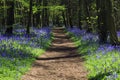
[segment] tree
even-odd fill
[[[41,26],[41,22],[40,15],[41,13],[40,8],[42,0],[36,0],[37,9],[36,18],[36,25],[37,27]]]
[[[106,0],[106,5],[105,3],[106,7],[106,21],[107,25],[106,23],[109,33],[110,33],[110,40],[111,44],[116,44],[114,45],[119,44],[119,41],[118,40],[116,28],[114,20],[112,13],[112,9],[113,11],[112,6],[112,1],[110,0]]]
[[[68,16],[68,21],[71,28],[73,27],[72,18],[72,10],[71,5],[72,7],[71,2],[71,0],[68,0],[67,10],[68,14],[67,12]]]
[[[7,12],[7,26],[8,26],[5,32],[5,34],[13,34],[13,30],[14,18],[14,1],[12,0],[6,0],[6,3],[8,7]]]
[[[87,32],[92,32],[92,31],[90,27],[90,6],[91,0],[84,0],[84,1],[85,14],[86,18],[85,17],[86,23]]]
[[[43,0],[43,4],[42,17],[42,26],[48,26],[49,24],[48,9],[47,10],[48,1],[47,0]]]
[[[30,27],[32,24],[32,8],[33,0],[30,0],[29,10],[28,23],[26,33],[29,34],[30,32]]]
[[[77,3],[79,3],[78,14],[78,25],[81,30],[82,28],[81,25],[82,27],[81,19],[82,13],[81,15],[82,11],[82,0],[78,0],[80,1]]]
[[[98,16],[98,25],[99,35],[100,43],[106,43],[107,42],[108,34],[110,34],[110,40],[111,44],[118,44],[118,40],[116,30],[116,28],[113,16],[112,15],[112,4],[111,0],[107,0],[101,1],[102,0],[97,0],[96,2],[97,6]]]
[[[103,7],[103,4],[104,2],[100,0],[97,0],[96,2],[98,14],[98,30],[100,43],[106,43],[107,41],[107,35],[108,35],[106,26],[105,25],[105,21],[104,17],[105,19],[104,12],[104,8],[105,4]]]

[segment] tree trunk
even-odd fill
[[[5,32],[5,34],[11,34],[9,35],[13,34],[13,30],[14,18],[14,1],[6,1],[6,3],[9,8],[7,10],[7,26],[8,26]]]
[[[30,28],[32,25],[32,8],[33,0],[30,0],[29,10],[28,23],[26,33],[29,34],[30,32]]]
[[[99,35],[100,43],[106,43],[107,41],[108,36],[108,32],[106,22],[106,18],[105,5],[105,1],[97,0],[96,4],[97,4],[98,18],[98,28],[99,32],[98,30]]]
[[[110,40],[111,44],[114,44],[115,45],[119,43],[118,40],[116,28],[113,16],[112,15],[112,4],[111,0],[106,0],[106,18],[107,22],[105,23],[107,23],[107,27],[110,34]]]
[[[65,13],[63,11],[62,13],[63,21],[66,28],[67,26],[65,17]]]
[[[44,7],[42,11],[42,27],[45,27],[49,25],[48,10],[47,8],[46,8],[48,4],[47,0],[43,0],[43,7]]]
[[[41,21],[40,17],[41,11],[40,13],[40,8],[38,8],[38,12],[36,14],[36,26],[39,27],[41,26]],[[36,3],[37,6],[41,6],[41,4],[42,0],[37,0]]]
[[[86,19],[87,27],[87,31],[88,33],[92,32],[92,29],[90,27],[90,22],[89,24],[90,18],[90,8],[89,10],[90,6],[89,0],[84,0],[84,1],[85,6],[84,4],[85,8]]]
[[[82,29],[81,16],[81,12],[82,6],[81,8],[82,2],[82,0],[79,0],[79,4],[78,13],[78,25],[79,29]]]
[[[71,2],[72,1],[68,0],[68,4],[67,8],[68,8],[67,12],[68,16],[68,21],[71,28],[73,28],[72,19],[71,6]]]
[[[110,34],[110,40],[111,44],[118,44],[119,42],[118,43],[118,38],[116,33],[116,29],[114,21],[114,18],[112,16],[112,4],[111,0],[107,0],[101,1],[102,0],[97,0],[96,5],[97,3],[98,17],[98,25],[99,35],[100,43],[106,43],[107,42],[108,34],[109,32]]]

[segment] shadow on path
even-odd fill
[[[53,42],[51,46],[47,51],[47,53],[51,54],[55,54],[53,52],[57,53],[58,54],[60,55],[55,56],[41,57],[35,59],[39,60],[55,60],[62,59],[73,58],[77,58],[78,56],[78,59],[81,55],[77,53],[77,51],[78,47],[72,46],[74,45],[70,39],[69,41],[70,37],[69,37],[64,33],[64,29],[58,29],[60,30],[57,29],[53,30],[53,33],[58,33],[54,35],[55,40],[54,38]],[[64,52],[64,56],[63,54]]]
[[[72,47],[60,46],[55,46],[50,48],[46,51],[53,51],[60,52],[69,51],[70,52],[77,49],[79,47]]]
[[[79,54],[75,54],[73,55],[63,56],[57,57],[45,58],[35,58],[38,60],[55,60],[68,58],[74,58],[82,56]]]
[[[70,39],[70,37],[68,36],[64,36],[54,35],[53,37],[60,39]]]
[[[59,28],[61,29],[54,29],[53,31],[54,39],[50,48],[41,56],[37,58],[36,59],[36,60],[33,65],[32,68],[29,73],[28,72],[25,76],[24,75],[22,80],[88,80],[86,76],[87,76],[87,73],[84,68],[83,63],[84,59],[82,59],[80,54],[77,53],[78,46],[77,48],[72,41],[71,41],[69,36],[66,35],[63,28]]]

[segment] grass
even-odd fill
[[[80,53],[85,60],[85,66],[88,72],[88,79],[91,80],[120,80],[120,46],[113,46],[109,44],[100,44],[96,41],[88,40],[89,39],[84,39],[83,40],[84,36],[89,35],[86,33],[83,35],[82,36],[80,35],[76,37],[74,33],[70,32],[70,34],[69,32],[70,36],[73,36],[72,39],[75,43],[77,47],[78,45],[79,47],[78,49],[79,55]]]
[[[20,80],[22,76],[23,75],[31,68],[32,64],[36,59],[36,57],[37,57],[43,54],[47,48],[48,48],[51,43],[51,35],[49,35],[50,34],[52,34],[50,33],[48,34],[46,34],[50,36],[49,37],[45,35],[41,37],[37,35],[32,37],[23,37],[23,35],[20,35],[19,38],[15,36],[12,36],[8,37],[8,36],[1,37],[0,43],[1,41],[0,48],[0,80]],[[37,33],[39,34],[37,30],[36,35]],[[44,33],[44,30],[43,31]]]
[[[0,56],[0,80],[19,80],[22,75],[27,71],[30,69],[31,65],[35,59],[35,57],[39,56],[44,53],[44,50],[43,49],[35,48],[30,47],[25,45],[21,45],[16,42],[11,42],[12,44],[12,48],[13,46],[15,50],[16,48],[15,52],[10,50],[8,46],[6,49],[6,53],[8,54],[2,54],[4,55]],[[7,45],[9,44],[7,42],[3,42]],[[12,57],[10,57],[6,56],[8,57],[5,56],[8,55]]]

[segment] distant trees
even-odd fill
[[[86,29],[87,32],[98,32],[100,41],[102,43],[106,43],[109,36],[110,36],[110,42],[113,44],[117,44],[118,42],[118,40],[116,32],[116,28],[119,29],[120,27],[120,19],[119,21],[120,15],[120,4],[119,6],[120,1],[118,0],[77,0],[0,0],[0,24],[6,26],[7,24],[7,27],[5,31],[6,34],[13,34],[13,25],[20,24],[25,25],[22,27],[26,28],[26,33],[30,34],[30,28],[31,26],[38,27],[49,26],[49,24],[54,24],[52,25],[58,26],[65,25],[65,27],[71,27],[78,26],[80,30],[81,29]]]

